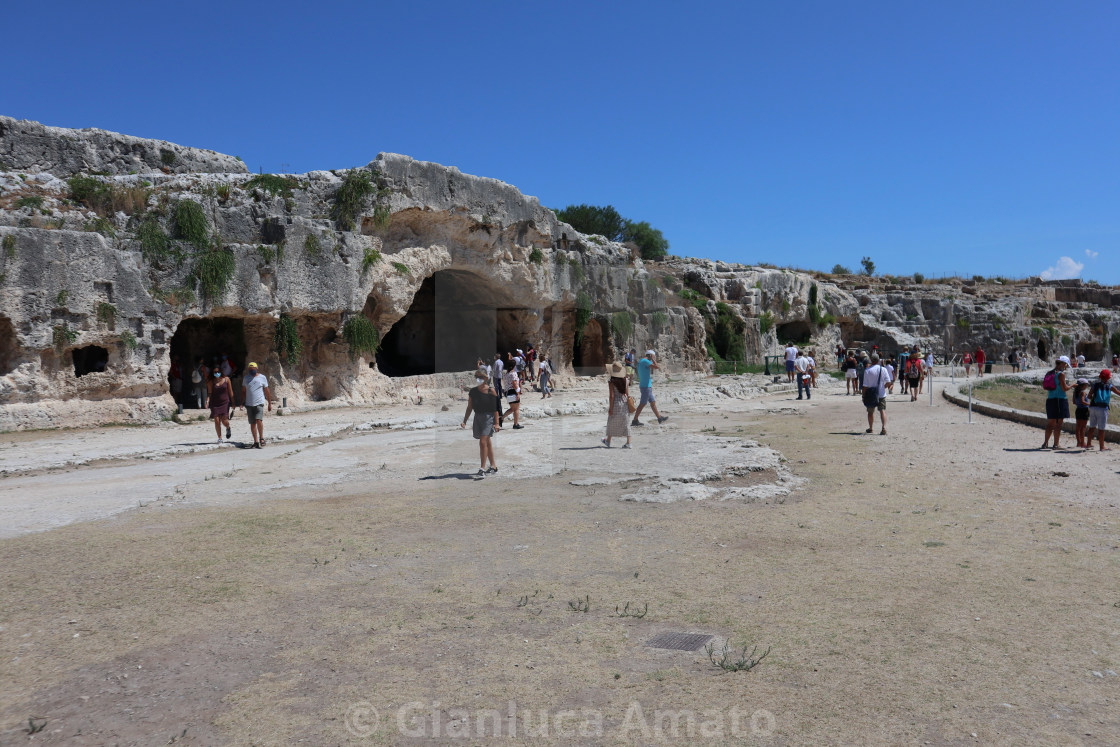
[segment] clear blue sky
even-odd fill
[[[399,152],[507,181],[555,208],[574,203],[612,204],[624,215],[662,229],[677,254],[825,269],[871,256],[880,272],[1025,276],[1050,271],[1120,284],[1120,3],[1110,2],[647,2],[437,2],[9,3],[4,10],[6,72],[0,85],[0,113],[67,127],[93,126],[241,155],[254,172],[363,166],[381,151]]]

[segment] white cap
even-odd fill
[[[649,356],[655,356],[656,354],[657,353],[653,350],[651,349],[646,351],[646,355]]]
[[[1068,356],[1063,355],[1059,357],[1058,361],[1064,363],[1068,365],[1070,364],[1070,360]]]

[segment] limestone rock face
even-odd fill
[[[550,356],[560,377],[600,373],[629,349],[654,349],[668,371],[705,371],[713,355],[757,363],[791,340],[816,351],[822,365],[835,344],[878,346],[888,352],[916,343],[943,355],[983,345],[994,360],[1014,348],[1044,357],[1077,350],[1099,361],[1109,336],[1119,329],[1116,289],[1034,282],[1016,286],[964,281],[933,285],[678,258],[643,263],[629,247],[580,233],[509,184],[395,154],[381,154],[363,168],[292,175],[249,175],[239,161],[219,154],[98,131],[71,131],[0,118],[0,352],[0,429],[143,420],[170,415],[178,402],[192,408],[190,372],[194,358],[226,355],[239,367],[258,361],[276,393],[295,408],[321,403],[409,401],[470,386],[475,361],[531,345]],[[94,197],[71,194],[66,177],[81,170],[111,173],[92,177]],[[170,372],[177,356],[182,390],[174,395]]]
[[[116,175],[133,173],[146,174],[155,172],[178,173],[204,172],[221,173],[247,173],[247,167],[236,158],[207,150],[186,147],[162,141],[139,138],[98,129],[74,129],[46,126],[36,122],[0,116],[0,171],[16,171],[28,173],[49,173],[58,176],[67,176],[82,172],[98,172]]]

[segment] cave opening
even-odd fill
[[[1084,355],[1087,361],[1099,361],[1104,359],[1104,345],[1099,341],[1088,340],[1078,342],[1076,346],[1076,351],[1078,355]]]
[[[779,341],[800,344],[808,343],[811,339],[812,331],[811,325],[807,322],[803,321],[795,321],[782,324],[777,326],[777,334]]]
[[[1048,359],[1048,350],[1046,342],[1043,338],[1039,338],[1037,344],[1037,355],[1040,360],[1045,363]]]
[[[469,271],[442,270],[425,279],[416,293],[408,311],[384,336],[376,356],[377,367],[385,376],[398,377],[473,370],[479,358],[491,363],[496,353],[506,354],[528,345],[539,330],[539,314],[536,310],[512,305],[505,291],[488,279]]]
[[[95,345],[91,345],[72,350],[72,358],[76,377],[81,377],[90,373],[105,372],[107,368],[109,353],[106,348]]]
[[[199,403],[191,396],[192,382],[191,374],[197,367],[200,359],[211,371],[223,355],[227,356],[239,374],[243,372],[248,361],[244,319],[239,318],[223,317],[183,319],[170,341],[170,355],[172,361],[178,360],[183,378],[181,402],[187,407],[194,407]]]
[[[14,326],[9,318],[0,316],[0,375],[7,374],[14,370],[21,355],[21,349],[17,342]]]
[[[611,350],[609,335],[600,320],[590,319],[587,324],[578,342],[574,345],[572,358],[574,371],[578,375],[589,376],[603,374],[607,363],[612,361],[613,357]]]

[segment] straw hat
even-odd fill
[[[625,370],[623,365],[618,362],[614,362],[608,366],[608,372],[611,377],[621,377],[625,376]]]

